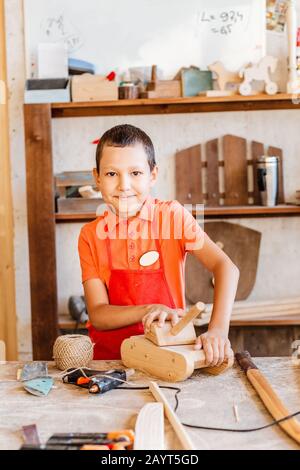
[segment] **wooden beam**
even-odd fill
[[[53,345],[58,334],[56,268],[55,229],[54,184],[52,162],[51,117],[51,110],[49,104],[24,105],[25,111],[26,164],[27,182],[27,199],[29,244],[32,327],[33,355],[34,360],[51,360]]]
[[[195,450],[195,447],[188,434],[175,413],[172,409],[169,403],[160,389],[156,382],[150,381],[149,384],[149,388],[157,402],[163,403],[164,407],[164,412],[166,416],[170,422],[184,450]]]
[[[9,144],[8,103],[6,57],[5,23],[4,0],[0,0],[0,254],[0,339],[4,341],[6,345],[6,356],[7,360],[17,360],[17,354],[16,314],[15,299],[14,253],[13,246],[14,233],[13,232],[13,218],[9,150]]]

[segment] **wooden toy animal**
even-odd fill
[[[271,56],[265,56],[258,64],[250,65],[241,69],[239,73],[240,77],[244,77],[244,81],[240,85],[239,89],[239,93],[246,96],[252,94],[252,89],[251,84],[253,80],[264,81],[265,83],[265,90],[267,94],[272,95],[277,93],[278,87],[276,83],[271,80],[269,76],[270,72],[274,73],[277,67],[278,59]]]
[[[226,85],[230,83],[241,83],[242,80],[239,74],[235,72],[232,72],[228,71],[220,61],[217,61],[212,64],[208,66],[208,69],[213,72],[215,72],[217,76],[217,80],[219,87],[220,91],[225,91],[226,89]]]
[[[185,316],[173,327],[170,322],[165,322],[164,327],[159,327],[157,322],[152,323],[150,332],[144,335],[138,336],[134,336],[124,341],[121,346],[121,357],[123,362],[126,367],[138,369],[153,376],[155,376],[165,381],[172,382],[182,381],[191,376],[195,369],[204,368],[208,372],[214,375],[219,374],[233,365],[233,357],[219,366],[211,367],[206,367],[205,355],[203,350],[194,350],[194,344],[196,339],[196,335],[192,320],[204,310],[205,306],[200,302],[194,305]]]

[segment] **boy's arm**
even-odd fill
[[[225,253],[204,233],[204,241],[202,249],[191,252],[207,269],[213,273],[215,281],[213,309],[211,319],[208,327],[208,331],[200,336],[197,340],[197,347],[203,347],[206,357],[208,363],[212,365],[220,364],[231,352],[230,344],[228,337],[230,318],[238,284],[239,274],[239,270]]]
[[[124,327],[134,323],[140,322],[146,313],[146,306],[114,306],[109,304],[109,300],[107,290],[104,283],[99,279],[90,279],[83,283],[84,288],[85,298],[90,321],[94,327],[100,330],[106,330]]]
[[[178,320],[178,315],[176,311],[171,309],[166,306],[158,304],[120,306],[110,305],[107,290],[104,283],[98,278],[85,281],[83,285],[84,287],[85,298],[90,322],[96,329],[103,330],[109,330],[128,326],[140,322],[145,318],[144,325],[146,331],[149,327],[148,322],[154,319],[163,320],[169,317],[174,325]]]

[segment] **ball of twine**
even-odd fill
[[[93,359],[93,344],[91,340],[88,336],[82,335],[64,335],[57,338],[54,345],[53,350],[53,357],[55,361],[57,368],[61,370],[65,370],[71,368],[75,368],[88,366],[89,362]]]

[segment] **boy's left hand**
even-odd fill
[[[195,349],[203,349],[205,354],[206,360],[207,365],[212,366],[219,366],[226,360],[233,356],[233,352],[231,348],[231,344],[226,333],[221,330],[217,328],[208,328],[208,331],[199,336],[196,341]]]

